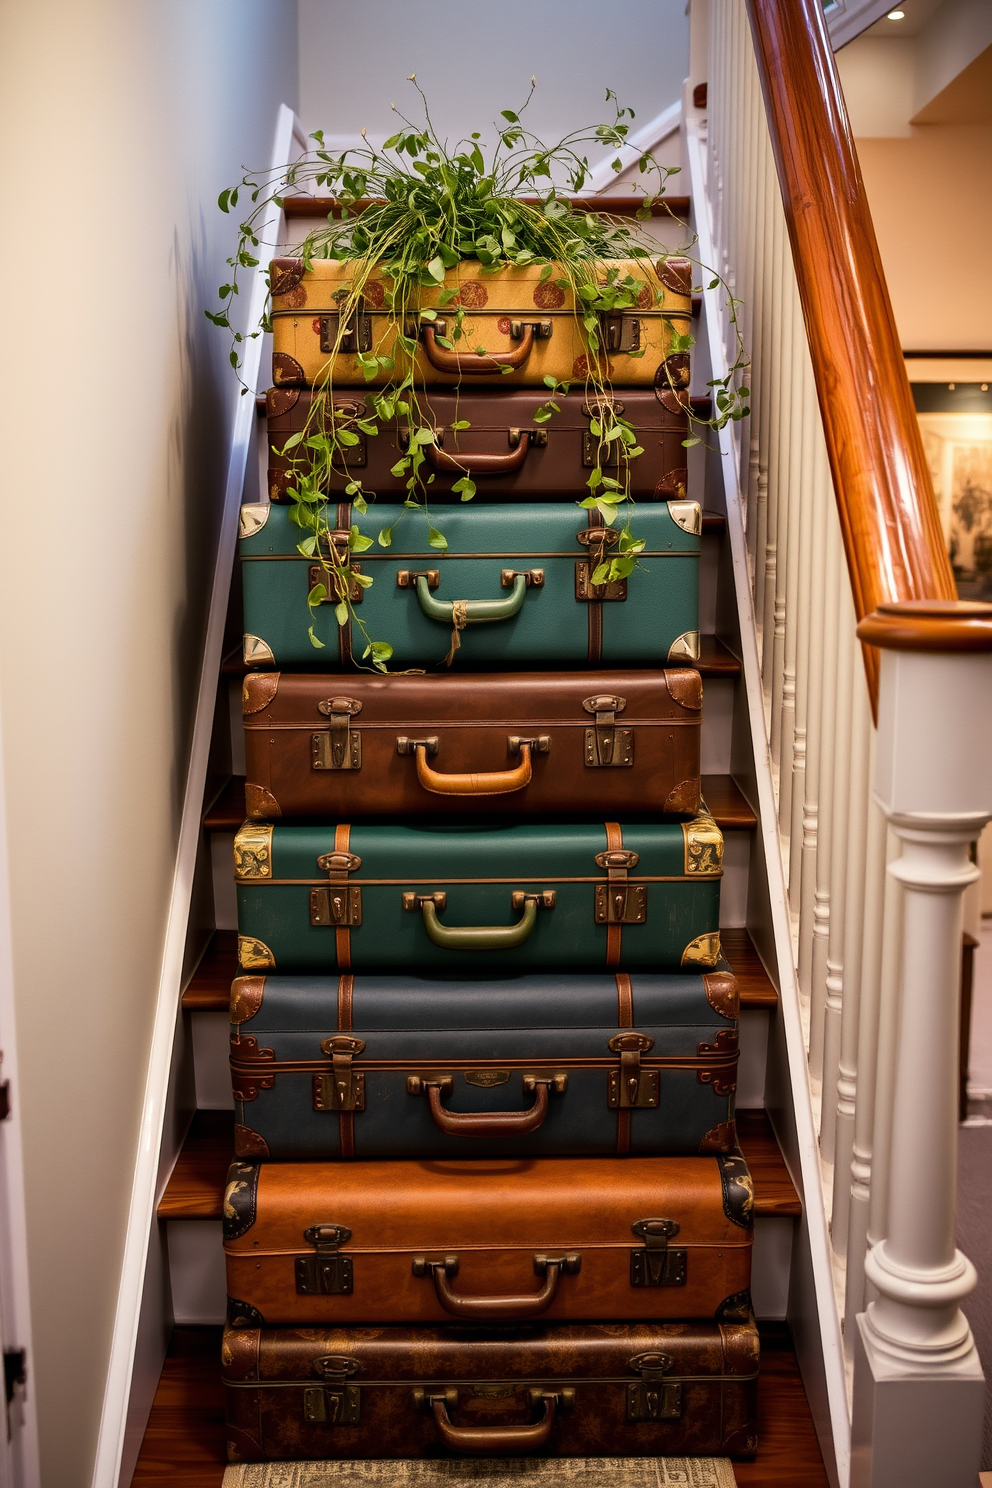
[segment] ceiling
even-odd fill
[[[897,21],[891,21],[884,17],[866,30],[863,35],[871,37],[883,37],[887,39],[916,36],[940,8],[943,0],[904,0],[896,6],[893,0],[893,7],[905,11],[904,19]]]

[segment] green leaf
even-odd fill
[[[328,591],[326,586],[322,583],[318,583],[313,586],[308,595],[308,605],[312,608],[323,602],[327,597]]]
[[[229,212],[231,193],[231,189],[226,189],[221,192],[218,198],[218,205],[221,211],[225,213]]]
[[[689,448],[702,442],[700,436],[693,436],[682,441],[682,447]]]
[[[343,627],[348,623],[349,615],[348,605],[342,601],[337,604],[334,608],[334,615],[339,627]]]
[[[349,539],[349,551],[360,553],[365,551],[373,545],[373,540],[370,538],[361,534],[357,526],[353,525],[350,530]]]
[[[454,431],[461,431],[469,429],[471,425],[470,421],[466,420],[457,420],[451,423],[450,428]]]
[[[320,649],[324,649],[324,643],[317,638],[314,632],[314,627],[311,625],[308,629],[308,637],[313,647]]]
[[[474,497],[477,491],[477,486],[469,477],[462,477],[452,485],[452,490],[459,493],[463,502],[470,500]]]
[[[308,557],[313,557],[316,549],[316,536],[311,536],[301,541],[297,546],[302,555]]]
[[[446,550],[448,546],[447,540],[443,533],[429,524],[428,527],[428,543],[433,548],[442,550]]]
[[[518,114],[510,110],[501,110],[501,116],[511,123],[519,123]]]
[[[439,284],[443,284],[445,277],[445,267],[443,261],[440,256],[436,256],[427,264],[427,273]]]
[[[395,522],[389,526],[380,530],[378,534],[377,541],[380,546],[388,549],[391,545],[393,532],[397,524]]]

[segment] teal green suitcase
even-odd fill
[[[492,973],[603,968],[637,970],[714,969],[719,959],[719,898],[724,839],[712,817],[702,815],[686,823],[591,823],[440,826],[245,823],[235,838],[240,960],[244,971],[450,970]]]
[[[373,545],[352,555],[352,570],[373,581],[369,587],[352,586],[353,615],[343,627],[335,619],[335,596],[309,611],[308,596],[318,582],[331,590],[326,570],[297,550],[305,535],[285,506],[252,505],[242,508],[240,548],[244,599],[244,657],[250,668],[370,665],[365,653],[370,641],[392,646],[391,668],[438,666],[450,658],[457,666],[537,664],[694,663],[699,657],[698,586],[701,514],[696,502],[677,500],[636,506],[632,519],[633,533],[647,544],[629,579],[593,586],[590,576],[616,543],[616,529],[603,526],[599,513],[572,505],[503,503],[442,509],[433,519],[447,543],[446,550],[430,546],[431,525],[422,508],[376,504],[360,515],[347,504],[330,508],[329,561],[344,562],[352,528]],[[392,527],[390,547],[380,546],[378,535]],[[312,623],[317,648],[307,635]]]

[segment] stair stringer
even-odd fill
[[[757,627],[751,590],[738,454],[732,425],[716,433],[707,475],[723,490],[744,693],[735,751],[734,770],[757,812],[758,827],[753,839],[749,878],[748,926],[780,992],[779,1016],[770,1021],[765,1105],[789,1170],[804,1205],[795,1233],[788,1318],[828,1477],[837,1488],[847,1488],[850,1466],[850,1432],[841,1323],[834,1288],[828,1222],[824,1203],[786,883],[781,853],[770,747],[765,715]],[[685,142],[698,258],[706,265],[719,262],[712,236],[703,146],[698,120],[685,119]],[[696,363],[709,361],[711,378],[724,376],[729,369],[722,334],[721,290],[704,287]]]

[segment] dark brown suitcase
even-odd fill
[[[232,1162],[225,1194],[224,1223],[230,1322],[247,1317],[254,1326],[367,1322],[429,1323],[459,1321],[485,1325],[543,1317],[557,1319],[715,1318],[735,1295],[749,1289],[754,1189],[741,1155],[693,1157],[570,1158],[296,1163]]]
[[[477,496],[517,497],[524,500],[577,499],[582,496],[591,471],[599,463],[605,476],[617,476],[617,456],[602,450],[591,426],[598,411],[581,387],[554,398],[560,410],[543,423],[534,423],[534,415],[551,396],[546,389],[431,389],[420,393],[421,412],[436,432],[436,444],[424,446],[432,502],[461,500],[452,485],[466,475],[477,484]],[[338,457],[324,487],[330,493],[340,493],[354,479],[383,499],[405,498],[407,473],[392,474],[392,468],[406,451],[405,425],[382,426],[358,389],[344,389],[332,395],[306,388],[278,387],[266,392],[269,452],[268,487],[271,501],[286,501],[293,460],[302,469],[311,456],[302,442],[284,454],[285,440],[305,429],[309,438],[335,426],[358,439]],[[683,443],[689,433],[686,405],[670,388],[617,388],[613,401],[619,413],[634,426],[643,453],[631,462],[631,493],[637,500],[686,498],[686,452]],[[375,422],[380,432],[371,436],[355,426],[358,419]],[[679,364],[673,376],[688,375],[688,358],[672,358]],[[453,431],[454,422],[469,422],[469,429]]]
[[[258,819],[307,815],[455,814],[511,811],[516,814],[660,812],[694,814],[700,805],[701,678],[695,670],[416,675],[254,673],[244,679],[243,698],[247,769],[247,816]]]
[[[744,1299],[737,1299],[738,1321],[665,1324],[574,1324],[516,1327],[488,1334],[473,1329],[396,1327],[312,1330],[228,1328],[222,1346],[229,1460],[233,1461],[422,1458],[524,1454],[529,1456],[754,1455],[757,1443],[757,1383],[760,1340]]]

